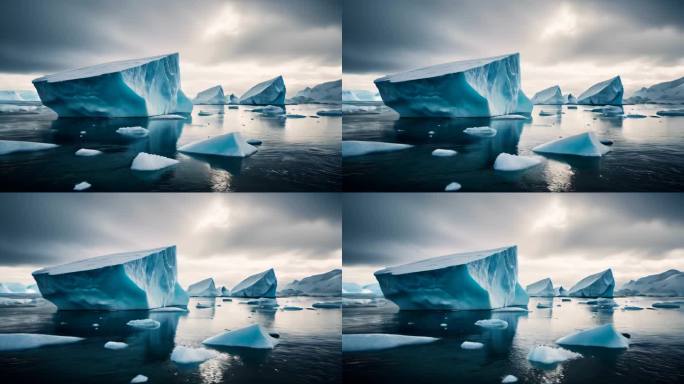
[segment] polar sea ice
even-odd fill
[[[610,151],[609,147],[602,144],[592,131],[579,134],[559,139],[543,144],[537,146],[532,149],[534,152],[548,154],[581,156],[588,157],[598,157],[602,156]]]
[[[21,333],[0,333],[0,351],[10,351],[30,349],[53,345],[68,344],[78,342],[85,339],[79,337],[63,336],[41,334]]]
[[[177,160],[154,154],[144,153],[146,152],[140,152],[134,159],[132,163],[130,169],[138,171],[155,171],[159,170],[175,165],[180,162]]]
[[[258,324],[252,324],[252,325],[242,328],[236,330],[226,331],[206,339],[202,341],[202,344],[211,346],[230,347],[238,347],[260,349],[272,349],[278,344],[278,339],[271,336]]]
[[[622,349],[629,348],[629,339],[617,332],[612,324],[606,324],[586,330],[578,331],[563,337],[556,340],[556,344],[563,345],[591,347],[613,348]]]
[[[352,352],[369,351],[389,349],[404,346],[426,344],[439,340],[438,338],[419,336],[412,336],[393,334],[342,334],[342,352]]]
[[[229,157],[247,157],[257,152],[257,148],[249,144],[244,140],[239,132],[232,132],[191,143],[181,146],[178,151],[185,153],[204,155],[222,156]]]
[[[0,155],[4,155],[14,153],[23,152],[27,152],[40,151],[60,147],[57,144],[45,143],[22,141],[4,140],[0,140]]]

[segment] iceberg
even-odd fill
[[[342,90],[342,101],[350,101],[354,102],[355,101],[367,102],[374,101],[382,101],[382,99],[378,93],[367,90]]]
[[[605,324],[600,326],[586,330],[575,332],[569,335],[563,337],[556,340],[556,344],[562,345],[590,347],[615,348],[625,349],[629,347],[629,340],[615,330],[612,324]]]
[[[672,109],[670,110],[664,110],[658,111],[657,110],[656,115],[661,116],[684,116],[684,109]]]
[[[565,99],[562,95],[560,87],[556,85],[538,92],[534,95],[532,99],[532,103],[536,105],[542,104],[543,105],[561,105],[565,103]]]
[[[646,276],[636,280],[632,280],[622,286],[618,292],[621,295],[628,295],[632,296],[636,295],[657,296],[684,296],[684,273],[674,269],[672,269],[662,273],[653,275]]]
[[[222,105],[226,103],[226,98],[224,95],[223,88],[219,85],[212,87],[198,93],[194,100],[193,99],[193,104],[206,104],[213,105],[218,104]]]
[[[145,58],[120,61],[71,70],[36,78],[33,83],[43,104],[52,109],[61,117],[142,117],[174,113],[191,113],[192,104],[182,91],[180,85],[179,56],[175,53]]]
[[[482,349],[484,346],[484,344],[479,342],[464,341],[460,346],[462,349],[471,350]]]
[[[325,273],[314,275],[304,278],[301,280],[295,280],[285,286],[281,293],[282,294],[293,296],[295,295],[308,296],[340,296],[342,293],[342,269],[335,269]]]
[[[143,127],[139,126],[132,127],[121,127],[116,130],[116,133],[126,136],[134,138],[140,138],[147,137],[149,133],[149,130]]]
[[[82,181],[74,186],[73,190],[76,191],[81,191],[89,189],[92,185],[89,183],[85,181]]]
[[[577,99],[577,104],[586,105],[622,105],[623,92],[624,92],[620,76],[613,77],[614,78],[595,84],[581,94]]]
[[[443,310],[486,310],[511,306],[517,301],[517,246],[512,246],[488,250],[448,255],[382,269],[374,273],[379,283],[385,298],[394,302],[403,310],[420,310],[424,309]]]
[[[369,351],[389,349],[403,346],[412,345],[428,344],[439,340],[439,338],[419,336],[412,336],[393,334],[342,334],[342,352],[352,352]]]
[[[245,105],[285,105],[285,100],[286,88],[282,76],[279,76],[272,79],[259,83],[251,88],[240,97],[240,104]]]
[[[537,146],[532,149],[534,152],[550,154],[579,156],[592,157],[599,157],[610,151],[609,147],[602,144],[592,131],[579,134],[555,140]]]
[[[239,347],[259,349],[273,349],[279,340],[271,336],[258,324],[252,324],[252,325],[239,329],[230,331],[226,331],[206,339],[201,343],[210,346],[229,347]]]
[[[527,358],[532,362],[538,363],[546,365],[551,365],[566,361],[583,357],[582,355],[565,349],[542,345],[537,345],[529,353]]]
[[[432,156],[441,157],[449,157],[453,156],[457,154],[457,151],[448,149],[436,149],[432,151]]]
[[[126,325],[127,325],[134,328],[150,330],[153,329],[158,329],[160,326],[160,322],[157,321],[152,319],[138,319],[136,320],[132,320],[128,321]]]
[[[137,171],[153,171],[160,170],[177,164],[180,162],[177,160],[158,155],[141,152],[134,158],[130,168]]]
[[[572,297],[594,298],[603,297],[613,297],[613,292],[615,284],[611,268],[606,270],[589,276],[576,283],[568,292],[568,295]]]
[[[232,288],[231,293],[233,297],[259,298],[263,297],[270,298],[276,298],[277,279],[274,271],[272,268],[263,272],[249,276]]]
[[[633,103],[645,103],[649,102],[654,103],[684,103],[684,77],[681,78],[671,81],[659,83],[647,88],[648,87],[643,87],[628,99],[626,101]]]
[[[5,283],[0,283],[0,293],[26,293],[28,292],[28,288],[23,284],[15,282],[3,282]]]
[[[382,291],[378,283],[371,283],[373,284],[368,284],[363,286],[362,288],[364,292],[368,292],[370,294],[374,296],[378,296],[382,297],[383,295]]]
[[[82,148],[78,150],[75,153],[76,156],[86,156],[84,157],[94,156],[102,154],[102,152],[98,150]]]
[[[511,54],[487,58],[454,62],[423,68],[386,76],[376,79],[375,83],[385,104],[396,111],[403,117],[485,117],[519,113],[531,113],[532,103],[524,94],[520,86],[520,76],[519,53]]]
[[[13,153],[24,152],[30,152],[51,149],[58,147],[59,145],[55,144],[23,141],[0,140],[0,155],[4,155]]]
[[[565,289],[562,286],[558,288],[554,288],[554,296],[558,297],[559,296],[567,296],[567,290]]]
[[[462,187],[460,183],[455,182],[451,182],[445,187],[445,191],[448,192],[454,192],[460,190]]]
[[[351,282],[343,282],[342,285],[342,294],[354,294],[371,293],[369,292],[365,292],[359,284]]]
[[[524,156],[514,155],[506,153],[500,153],[496,158],[493,166],[495,170],[502,171],[517,171],[526,169],[541,164],[542,160],[540,158],[531,156]]]
[[[78,261],[58,266],[45,268],[32,272],[43,297],[53,303],[61,310],[122,310],[149,309],[170,306],[186,306],[188,301],[187,295],[177,282],[176,247],[172,246],[149,250],[108,255]]]
[[[104,348],[114,350],[119,350],[124,349],[128,347],[128,344],[121,342],[120,342],[109,341],[104,344]]]
[[[463,132],[472,136],[487,138],[496,136],[497,132],[497,130],[493,128],[489,127],[471,127],[464,129]]]
[[[220,292],[216,289],[215,284],[213,278],[207,278],[189,286],[187,292],[189,296],[194,297],[215,297],[220,295]]]
[[[24,101],[24,100],[17,91],[11,90],[0,90],[0,101]]]
[[[531,284],[526,287],[526,291],[529,297],[554,297],[554,290],[552,282],[550,278],[546,278]]]
[[[515,307],[524,307],[526,308],[529,302],[529,297],[526,292],[523,288],[519,283],[516,283],[514,298],[513,302],[509,305]]]
[[[83,338],[77,337],[50,335],[44,334],[20,333],[0,333],[0,351],[13,351],[37,348],[45,346],[67,344],[78,342],[84,340]]]
[[[564,104],[568,104],[572,105],[577,104],[577,98],[573,95],[571,93],[564,96]]]
[[[342,157],[358,156],[376,153],[392,152],[410,148],[414,145],[405,144],[369,141],[364,141],[342,140]]]
[[[219,353],[215,351],[202,348],[194,348],[182,346],[176,346],[173,350],[170,357],[172,361],[181,364],[193,364],[200,363],[213,358],[217,357]]]
[[[501,383],[504,384],[514,383],[518,382],[518,378],[516,376],[512,375],[507,375],[502,379]]]
[[[137,374],[130,382],[131,384],[138,383],[144,383],[148,381],[148,377],[141,374]]]
[[[226,287],[224,286],[222,286],[219,288],[219,292],[220,296],[226,297],[230,296],[230,290]]]
[[[226,95],[225,102],[228,104],[233,104],[231,105],[239,104],[239,96],[238,98],[235,94],[231,94],[227,96]],[[235,106],[231,106],[230,109],[237,109],[237,107]]]
[[[247,157],[257,152],[257,148],[249,144],[244,140],[239,132],[233,132],[221,135],[191,143],[181,146],[178,151],[186,153],[205,155],[210,155],[232,157]]]
[[[312,88],[308,87],[296,94],[291,100],[301,104],[306,103],[330,103],[339,104],[342,100],[342,79],[326,82],[317,85]]]
[[[496,329],[506,329],[508,326],[508,322],[505,321],[500,319],[482,319],[484,320],[479,320],[475,322],[475,325],[483,328]]]

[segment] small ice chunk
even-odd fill
[[[177,363],[182,364],[191,364],[200,363],[213,358],[217,357],[219,354],[215,351],[203,348],[194,348],[182,346],[176,346],[173,350],[171,356],[171,360]]]
[[[505,153],[500,153],[497,157],[494,164],[494,169],[500,171],[517,171],[526,169],[538,165],[543,161],[539,157],[533,156],[522,156]]]
[[[143,127],[139,126],[135,126],[131,127],[123,127],[116,129],[116,133],[126,136],[136,138],[140,138],[147,137],[149,133],[149,130]]]
[[[539,145],[533,148],[534,152],[565,155],[585,156],[590,157],[599,157],[610,151],[610,148],[600,143],[599,141],[593,132],[586,132],[579,134],[559,139]]]
[[[150,312],[188,312],[188,310],[184,308],[176,307],[161,307],[163,308],[159,308],[151,309]]]
[[[262,114],[262,115],[269,116],[274,116],[281,115],[285,114],[285,110],[283,108],[276,106],[270,105],[259,109]]]
[[[529,353],[527,357],[530,361],[547,365],[551,365],[566,361],[583,357],[581,354],[570,351],[563,348],[554,347],[543,345],[537,345]]]
[[[214,307],[214,302],[197,302],[196,304],[196,308],[202,309],[206,308],[210,308]]]
[[[164,115],[159,115],[150,117],[151,120],[183,120],[187,119],[183,116],[175,114],[168,114]]]
[[[184,145],[178,149],[180,152],[231,157],[247,157],[257,152],[257,148],[251,145],[244,140],[239,132],[232,132],[226,134]]]
[[[254,146],[261,145],[263,143],[262,140],[256,139],[250,139],[246,140],[247,143]]]
[[[475,325],[485,328],[494,329],[505,329],[508,327],[508,323],[504,320],[498,319],[482,319],[484,320],[479,320],[475,322]]]
[[[128,347],[128,344],[121,342],[109,341],[104,344],[104,348],[113,350],[117,350],[124,349]]]
[[[30,152],[43,150],[50,149],[58,147],[58,145],[49,143],[45,143],[22,141],[4,140],[0,140],[0,155],[2,155],[20,152]]]
[[[136,320],[132,320],[128,322],[127,321],[127,325],[135,328],[144,329],[156,329],[160,327],[160,323],[158,321],[151,319],[140,319]]]
[[[322,116],[342,116],[343,114],[342,110],[340,109],[331,109],[329,110],[325,110],[317,111],[317,115]]]
[[[239,347],[259,349],[273,349],[279,340],[271,336],[258,324],[252,324],[252,325],[232,331],[226,331],[206,339],[202,343],[206,345],[228,347]]]
[[[497,130],[493,128],[489,127],[470,127],[463,130],[464,133],[468,134],[473,136],[486,138],[493,137],[497,134]]]
[[[514,383],[518,382],[518,378],[516,376],[512,375],[507,375],[502,379],[502,383]]]
[[[479,342],[464,341],[461,345],[460,347],[463,349],[469,350],[482,349],[484,346],[484,344]]]
[[[394,348],[402,346],[424,344],[435,342],[438,338],[418,336],[412,336],[392,334],[342,334],[342,351],[347,352],[370,351]]]
[[[328,301],[326,302],[319,302],[312,304],[312,307],[315,308],[328,309],[339,308],[343,305],[341,301]]]
[[[370,141],[346,141],[342,141],[342,157],[358,156],[376,153],[380,153],[397,151],[414,147],[411,145],[405,144]]]
[[[680,308],[680,305],[672,303],[662,302],[655,302],[657,303],[653,303],[652,306],[654,308],[658,308],[671,309]]]
[[[628,114],[623,117],[627,118],[645,118],[648,116],[640,114],[632,113],[633,114]]]
[[[62,336],[42,334],[20,333],[0,333],[0,351],[11,351],[29,349],[52,345],[56,345],[74,343],[85,339],[78,337]]]
[[[670,109],[672,110],[667,110],[657,111],[656,114],[660,116],[684,116],[684,109]]]
[[[76,156],[94,156],[102,154],[102,152],[98,150],[82,148],[78,150],[75,153]]]
[[[629,310],[634,311],[643,310],[643,308],[638,306],[634,306],[626,305],[622,308],[625,310]]]
[[[457,153],[457,151],[448,149],[436,149],[432,151],[432,156],[442,157],[446,157],[455,156]]]
[[[198,116],[211,116],[212,114],[211,112],[205,111],[199,111],[198,114]]]
[[[539,114],[539,116],[554,116],[562,114],[560,110],[554,111],[545,110],[541,110]]]
[[[462,188],[461,184],[460,184],[456,182],[452,182],[445,187],[445,191],[449,192],[456,191],[460,190]]]
[[[131,170],[142,171],[154,171],[163,169],[177,164],[180,161],[155,154],[144,153],[146,152],[140,152],[134,159],[131,165]]]
[[[558,339],[556,343],[560,345],[566,345],[590,347],[617,348],[629,348],[629,342],[627,338],[616,331],[612,324],[606,324],[586,330],[576,332]]]
[[[296,311],[303,310],[303,308],[298,306],[287,306],[283,307],[283,310],[288,311]]]
[[[91,186],[91,184],[85,181],[82,181],[74,186],[73,190],[78,191],[82,191],[90,188]]]
[[[505,307],[501,308],[493,309],[492,312],[519,312],[526,313],[530,311],[525,308],[519,307]]]
[[[148,381],[148,377],[145,376],[141,374],[139,374],[133,378],[130,382],[131,383],[144,383]]]
[[[297,114],[286,114],[286,117],[289,118],[296,118],[294,119],[302,118],[306,118],[306,116],[305,115]]]

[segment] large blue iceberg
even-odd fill
[[[550,105],[560,105],[565,103],[566,101],[562,94],[560,87],[557,85],[545,89],[535,94],[532,99],[533,104]]]
[[[487,58],[454,62],[423,68],[386,76],[376,79],[375,83],[385,104],[395,110],[403,117],[422,117],[426,116],[447,117],[484,117],[504,115],[516,113],[530,113],[533,106],[520,87],[520,76],[519,53],[511,54]]]
[[[600,297],[613,297],[613,293],[615,284],[611,268],[606,270],[589,276],[576,283],[568,292],[568,296],[577,297],[593,298]]]
[[[577,99],[577,104],[592,105],[623,105],[623,96],[624,90],[621,82],[620,75],[613,78],[596,84],[592,86],[581,94]]]
[[[263,297],[270,298],[276,298],[277,279],[274,271],[272,268],[265,271],[248,277],[236,285],[231,291],[231,296],[238,297],[259,298]]]
[[[79,117],[83,116],[106,117],[142,117],[178,113],[191,113],[192,104],[182,91],[180,85],[179,58],[178,53],[171,54],[138,59],[119,61],[66,71],[38,78],[32,81],[43,104],[52,109],[61,117]]]
[[[33,272],[33,276],[44,298],[52,302],[61,310],[123,310],[150,309],[171,306],[187,306],[188,296],[177,282],[176,246],[134,252],[122,253],[102,256],[78,261],[58,266],[45,268]]]
[[[304,278],[301,280],[295,280],[285,286],[279,294],[292,296],[296,295],[309,296],[341,296],[342,292],[342,273],[341,269],[335,269],[325,273],[314,275]]]
[[[456,254],[427,259],[412,263],[385,268],[374,273],[386,298],[394,302],[403,310],[485,310],[517,305],[525,305],[518,289],[517,268],[517,246],[496,249]]]
[[[260,83],[251,88],[240,97],[240,104],[247,105],[285,105],[285,100],[286,88],[282,76],[277,77]]]

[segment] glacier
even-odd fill
[[[558,139],[536,146],[532,150],[538,153],[592,157],[600,157],[609,152],[611,148],[602,144],[593,132],[585,132],[575,135]]]
[[[202,341],[202,344],[211,346],[228,347],[239,347],[259,349],[272,349],[278,344],[278,339],[271,336],[258,324],[252,324],[252,325],[232,331],[226,331],[206,339]]]
[[[379,283],[385,298],[391,300],[403,310],[486,310],[522,304],[518,304],[517,255],[517,246],[511,246],[488,250],[455,254],[422,260],[412,263],[386,268],[375,272],[375,276]]]
[[[250,276],[245,279],[232,288],[231,292],[231,296],[236,297],[259,298],[261,297],[272,298],[276,298],[277,279],[274,271],[272,268],[265,271]]]
[[[213,297],[220,296],[220,292],[216,289],[215,284],[213,278],[208,278],[195,283],[190,285],[187,290],[188,295],[192,297]]]
[[[519,53],[486,58],[453,62],[385,76],[374,81],[385,104],[396,111],[403,117],[486,117],[519,113],[531,113],[532,104],[520,87],[520,76]]]
[[[563,337],[556,340],[556,344],[562,345],[591,347],[614,348],[624,349],[629,348],[629,340],[627,338],[616,331],[612,324],[605,324],[600,326],[586,330],[578,331]]]
[[[296,295],[311,296],[340,296],[342,292],[342,269],[335,269],[325,273],[309,276],[300,280],[296,280],[286,285],[280,294],[292,296]]]
[[[342,143],[342,157],[360,156],[369,154],[391,152],[410,148],[414,145],[396,143],[392,143],[372,141],[365,141],[343,140]]]
[[[222,105],[226,103],[226,98],[224,94],[221,84],[213,87],[209,88],[198,93],[192,101],[193,104],[201,104],[214,105],[218,104]]]
[[[597,83],[592,86],[577,97],[577,104],[588,105],[623,105],[623,95],[624,91],[620,76],[613,77],[614,78]]]
[[[536,105],[561,105],[565,103],[565,99],[562,94],[560,87],[556,85],[538,92],[534,95],[532,99],[532,103]]]
[[[393,334],[342,334],[342,352],[349,352],[370,351],[387,349],[410,345],[428,344],[439,340],[439,338],[419,336],[412,336]]]
[[[285,100],[286,88],[282,76],[276,76],[278,77],[259,83],[251,88],[240,97],[239,103],[243,105],[285,105]]]
[[[531,297],[554,297],[554,291],[553,284],[550,278],[546,278],[541,280],[540,280],[527,286],[526,289],[527,294]]]
[[[59,266],[44,268],[33,272],[33,276],[43,297],[53,303],[61,310],[122,310],[149,309],[170,306],[186,306],[189,298],[177,282],[176,251],[175,245],[149,250],[114,254],[81,260]]]
[[[618,292],[621,295],[634,295],[657,296],[684,296],[684,273],[674,269],[662,273],[646,276],[635,280],[631,280],[622,286]]]
[[[4,140],[0,140],[0,155],[12,154],[13,153],[38,151],[56,148],[60,146],[56,144],[35,142],[22,141]]]
[[[247,143],[242,137],[241,132],[232,132],[217,136],[207,139],[194,142],[182,146],[177,150],[180,152],[194,154],[233,157],[247,157],[257,152],[257,148]]]
[[[0,333],[0,351],[13,351],[37,348],[45,346],[67,344],[78,342],[85,339],[78,337],[25,333]]]
[[[528,156],[516,155],[505,153],[500,153],[496,158],[493,167],[495,170],[502,171],[515,171],[524,170],[535,166],[541,164],[542,160],[536,156]]]
[[[33,83],[43,104],[53,110],[61,117],[142,117],[175,113],[191,113],[193,104],[185,95],[180,86],[179,55],[174,53],[146,58],[118,61],[70,70],[34,79]]]
[[[292,99],[293,102],[302,104],[305,103],[324,103],[339,104],[342,100],[342,79],[338,80],[321,83],[310,88],[309,86],[296,94]]]
[[[613,297],[613,292],[615,284],[611,268],[589,276],[576,283],[568,292],[568,296],[575,297],[591,298],[606,297]]]

